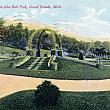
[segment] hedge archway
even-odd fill
[[[57,45],[56,37],[60,38],[59,39],[59,44],[58,45],[59,47],[57,48],[61,49],[62,48],[61,43],[61,39],[55,31],[50,29],[44,28],[45,29],[40,29],[36,31],[33,32],[30,37],[28,41],[28,46],[29,50],[32,50],[32,42],[34,37],[36,37],[38,38],[37,47],[37,56],[40,57],[40,44],[43,33],[47,31],[51,33],[52,35],[52,40],[53,38],[52,43],[53,50],[54,49],[56,49],[56,43]],[[36,35],[37,35],[38,36],[36,36]]]

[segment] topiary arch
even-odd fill
[[[57,43],[56,38],[57,36],[60,40],[59,39],[59,44],[58,45],[60,50],[62,48],[61,43],[61,39],[55,31],[47,28],[43,28],[45,29],[40,29],[36,31],[33,32],[30,37],[28,42],[28,46],[29,50],[32,50],[32,42],[34,37],[37,37],[38,39],[37,45],[37,49],[38,49],[36,54],[37,54],[38,57],[40,57],[40,44],[42,36],[44,32],[49,31],[52,35],[52,40],[53,38],[52,43],[53,50],[54,49],[56,49],[56,45]],[[35,36],[36,35],[38,36]]]

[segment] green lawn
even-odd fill
[[[41,53],[42,55],[47,54],[49,57],[51,54],[50,50],[47,50],[41,49]]]
[[[34,101],[35,97],[34,96],[35,90],[25,90],[27,91],[23,91],[15,93],[0,99],[0,110],[110,110],[110,92],[94,92],[86,93],[88,92],[83,93],[79,92],[80,93],[74,92],[61,92],[61,97],[60,97],[58,102],[56,106],[46,107],[40,107],[36,106]]]
[[[73,61],[67,60],[62,59],[58,58],[59,65],[58,66],[58,71],[46,70],[29,70],[23,69],[25,70],[21,69],[9,68],[10,62],[13,62],[9,60],[10,61],[1,61],[0,64],[0,73],[3,74],[21,75],[23,76],[36,77],[47,78],[62,79],[84,79],[82,80],[87,79],[105,79],[110,78],[110,68],[108,67],[103,67],[102,69],[98,69],[94,67],[87,65],[77,63]]]
[[[14,48],[1,44],[0,45],[0,53],[6,53],[4,54],[8,53],[11,54],[9,53],[16,52],[21,52],[22,53],[26,51],[20,49]],[[41,49],[41,54],[43,55],[44,54],[48,54],[50,57],[50,50],[47,50]]]
[[[6,55],[6,53],[19,52],[24,52],[24,50],[14,48],[2,45],[0,45],[0,53],[5,53]]]
[[[101,63],[104,65],[110,65],[110,61],[106,61]]]

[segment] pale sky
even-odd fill
[[[66,31],[73,32],[79,35],[86,36],[110,36],[110,0],[0,0],[0,6],[7,5],[28,5],[26,6],[33,5],[48,5],[52,6],[56,4],[57,5],[61,5],[62,7],[63,8],[53,9],[54,8],[48,9],[33,9],[35,8],[29,9],[4,9],[0,8],[0,17],[18,19],[23,19],[24,21],[31,22],[35,22],[53,25],[55,25],[60,28],[65,30]]]

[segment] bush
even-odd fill
[[[62,50],[58,50],[57,53],[57,55],[62,57],[63,55],[61,54],[63,54]]]
[[[37,105],[42,106],[55,106],[57,103],[58,99],[60,95],[60,92],[58,87],[54,85],[49,81],[45,81],[40,85],[38,86],[36,91],[35,94],[35,101]]]
[[[79,55],[78,59],[80,60],[84,60],[84,56],[83,53],[80,52]]]
[[[45,52],[44,57],[48,57],[48,56]]]
[[[54,55],[56,55],[56,50],[53,50],[52,48],[51,52],[51,56]]]
[[[27,55],[32,56],[34,56],[34,51],[32,50],[27,50]]]

